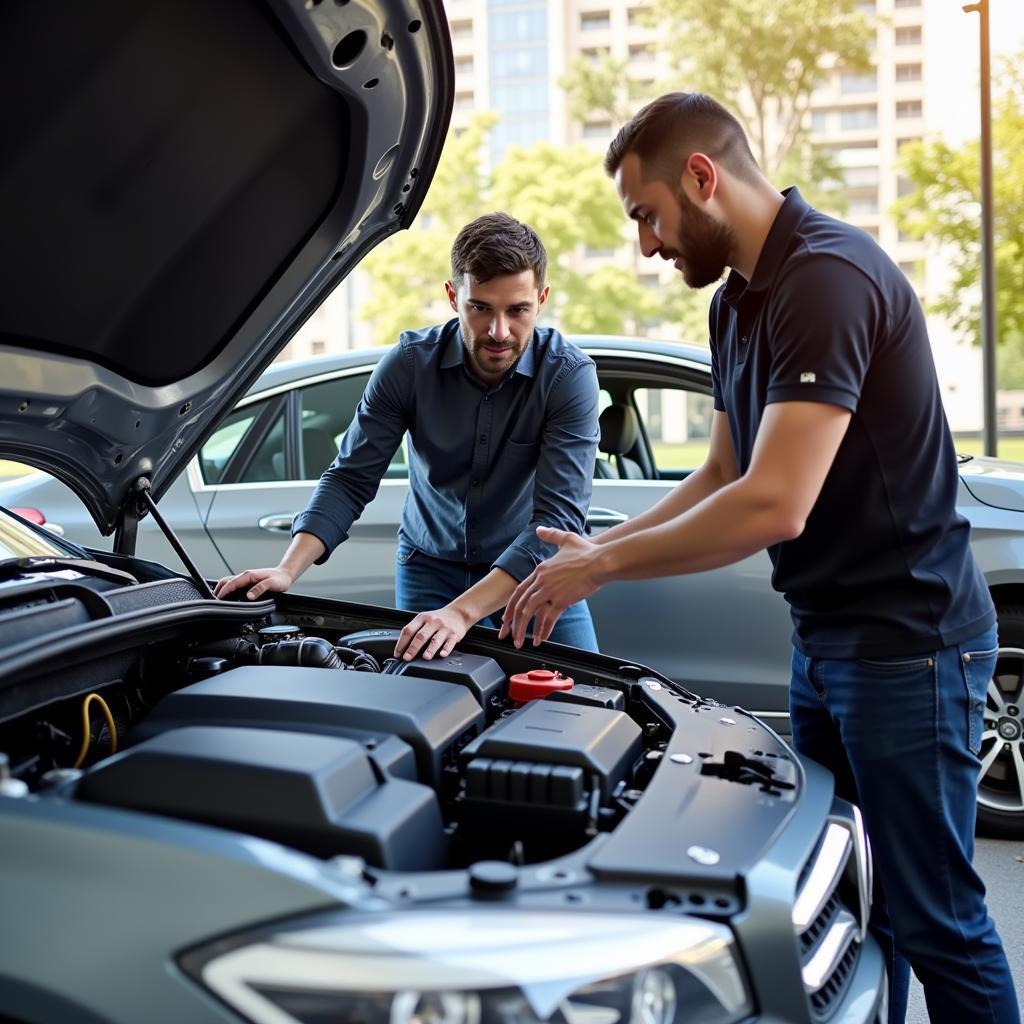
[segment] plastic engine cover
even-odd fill
[[[156,813],[250,833],[324,857],[339,854],[357,855],[381,869],[432,870],[445,864],[446,844],[441,813],[435,793],[423,784],[378,776],[360,744],[343,738],[258,729],[207,727],[186,727],[169,731],[100,763],[83,777],[75,792],[76,799]]]
[[[643,749],[641,728],[624,711],[544,700],[532,702],[496,724],[462,751],[471,796],[532,803],[546,803],[569,807],[579,787],[589,788],[590,778],[595,775],[599,778],[602,795],[607,798],[613,789],[627,774]],[[487,771],[486,792],[479,792],[481,767]],[[554,767],[569,768],[575,771],[553,771]]]
[[[445,764],[452,762],[461,745],[484,728],[484,715],[478,703],[465,687],[414,677],[320,668],[247,666],[232,670],[166,695],[156,706],[144,722],[148,735],[186,724],[252,726],[329,734],[335,729],[374,734],[395,734],[414,750],[419,781],[438,787]]]

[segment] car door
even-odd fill
[[[305,508],[320,476],[335,455],[354,414],[373,367],[362,366],[299,382],[281,391],[241,403],[204,446],[198,462],[203,487],[212,492],[206,523],[211,537],[233,572],[277,564],[289,542],[292,519]],[[387,470],[376,496],[352,528],[349,539],[323,564],[310,567],[296,586],[296,591],[323,597],[389,606],[393,605],[395,552],[401,508],[408,487],[404,443]]]
[[[696,574],[610,584],[589,599],[602,652],[651,665],[708,696],[756,710],[784,714],[787,707],[791,628],[787,604],[770,586],[771,563],[763,551],[732,566]],[[591,531],[595,534],[626,517],[631,518],[651,507],[704,461],[707,450],[713,404],[708,367],[679,358],[638,352],[617,354],[595,351],[603,406],[625,402],[638,414],[639,430],[634,449],[626,454],[641,467],[645,479],[595,478],[590,514]],[[618,474],[612,458],[611,473]]]

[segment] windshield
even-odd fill
[[[80,554],[69,547],[59,547],[56,543],[4,510],[0,507],[0,560],[33,556],[43,556],[66,557],[70,553],[76,555]]]

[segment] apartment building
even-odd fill
[[[877,23],[873,71],[855,75],[837,67],[812,98],[807,127],[816,143],[829,148],[842,171],[847,219],[872,234],[900,266],[925,300],[946,284],[942,254],[899,234],[888,211],[906,187],[895,167],[900,148],[909,140],[938,135],[955,142],[978,134],[977,16],[966,15],[952,0],[863,0],[858,6]],[[657,30],[648,24],[644,0],[446,0],[457,76],[452,131],[459,132],[475,111],[494,110],[501,118],[491,137],[490,159],[499,161],[508,146],[548,141],[558,144],[585,144],[600,155],[618,126],[601,113],[579,122],[570,117],[559,80],[576,56],[597,61],[604,53],[626,62],[626,73],[647,95],[656,96],[669,70],[655,47]],[[955,430],[980,429],[980,358],[976,349],[958,343],[945,325],[932,316],[930,328],[948,413]],[[358,272],[314,317],[289,349],[294,356],[366,344],[370,333],[358,320],[360,286]],[[642,260],[625,229],[622,249],[579,253],[584,270],[610,259],[633,261],[641,280],[653,287],[679,285],[673,271]],[[1024,7],[1015,0],[992,0],[993,50],[1010,52],[1024,44]],[[651,334],[665,333],[653,324]]]

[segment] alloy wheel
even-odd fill
[[[988,688],[982,740],[978,803],[980,807],[1003,814],[1024,814],[1024,649],[1003,646],[999,651],[995,672]]]

